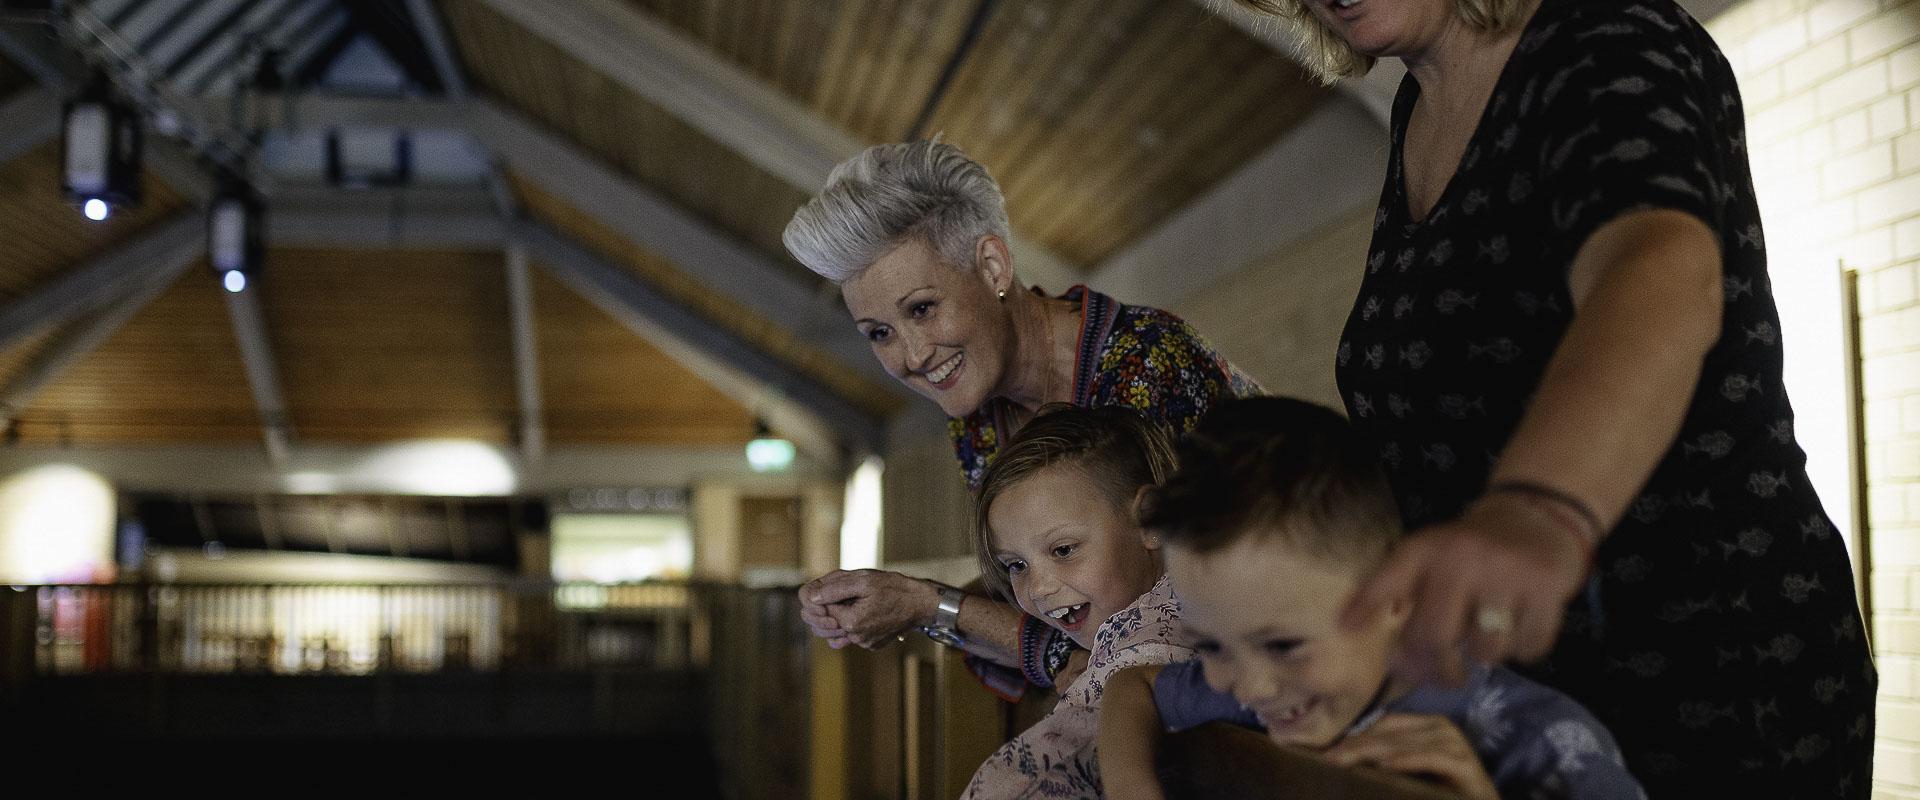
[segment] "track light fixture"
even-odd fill
[[[104,72],[98,72],[82,91],[63,106],[62,193],[94,221],[105,221],[114,210],[137,206],[141,199],[143,123],[139,110],[119,95]]]
[[[264,264],[264,201],[251,186],[237,179],[229,179],[222,186],[209,208],[208,227],[208,259],[213,271],[227,291],[237,293],[244,291],[258,276]]]

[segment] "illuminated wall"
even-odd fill
[[[73,583],[111,580],[114,566],[113,544],[116,515],[115,490],[97,474],[71,466],[49,465],[18,472],[0,481],[0,583]]]
[[[692,536],[687,517],[676,514],[559,514],[552,521],[552,575],[555,580],[615,583],[659,579],[685,579],[691,575],[694,559]]]
[[[1920,797],[1920,614],[1920,421],[1920,304],[1916,304],[1916,264],[1920,264],[1920,3],[1869,0],[1745,0],[1708,23],[1738,74],[1748,116],[1748,138],[1756,188],[1760,195],[1776,297],[1780,303],[1787,350],[1787,380],[1816,487],[1837,523],[1850,528],[1841,328],[1837,275],[1840,263],[1860,273],[1865,420],[1873,629],[1882,681],[1875,782],[1877,797]]]

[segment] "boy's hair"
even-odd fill
[[[989,512],[994,500],[1007,489],[1046,468],[1064,463],[1081,471],[1132,519],[1131,505],[1140,486],[1157,485],[1171,474],[1175,458],[1170,435],[1130,406],[1084,408],[1058,403],[1047,405],[1012,438],[989,465],[976,496],[973,541],[984,583],[1002,597],[1012,598],[1011,583],[1006,568],[994,557]]]
[[[1366,447],[1342,415],[1320,405],[1288,398],[1257,397],[1227,401],[1215,407],[1178,446],[1178,470],[1150,496],[1142,511],[1142,524],[1157,531],[1167,543],[1202,555],[1226,547],[1251,534],[1275,536],[1313,556],[1344,564],[1372,564],[1382,558],[1403,530],[1391,490],[1372,450]]]

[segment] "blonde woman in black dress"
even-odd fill
[[[1731,69],[1704,29],[1670,0],[1240,0],[1299,21],[1318,71],[1329,77],[1362,73],[1374,58],[1399,58],[1408,68],[1392,114],[1392,154],[1362,286],[1338,349],[1337,374],[1350,415],[1384,460],[1408,525],[1421,531],[1369,582],[1350,612],[1411,598],[1410,670],[1457,680],[1463,659],[1537,661],[1536,676],[1582,700],[1610,727],[1652,797],[1866,797],[1869,793],[1875,683],[1846,552],[1806,475],[1783,385],[1780,335],[1744,142],[1743,113]]]

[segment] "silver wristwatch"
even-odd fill
[[[935,642],[952,647],[959,648],[964,646],[965,641],[959,634],[957,624],[958,616],[965,593],[957,588],[943,585],[938,587],[940,599],[933,624],[920,629]]]

